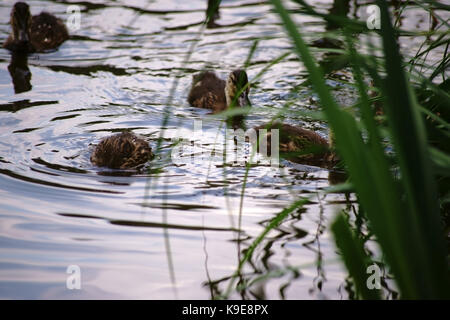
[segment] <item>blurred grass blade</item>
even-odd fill
[[[416,285],[421,295],[431,298],[448,297],[449,292],[448,269],[446,265],[442,231],[440,227],[440,221],[436,187],[431,170],[431,164],[428,151],[424,126],[415,97],[402,67],[403,63],[392,25],[387,5],[385,1],[378,0],[377,3],[381,10],[381,29],[385,58],[385,69],[387,73],[383,90],[387,96],[385,108],[402,177],[401,181],[406,194],[407,211],[404,218],[408,222],[412,236],[417,245],[414,249],[410,248],[411,254],[410,268],[416,275]]]
[[[309,72],[309,79],[320,100],[321,105],[336,139],[336,146],[347,167],[352,182],[358,195],[359,202],[366,212],[371,228],[380,244],[393,273],[403,298],[441,298],[448,297],[448,277],[443,246],[443,234],[439,227],[439,214],[435,189],[423,126],[418,109],[402,68],[402,63],[394,35],[397,34],[390,23],[386,2],[378,1],[382,14],[382,33],[386,64],[385,69],[388,75],[386,80],[379,76],[376,69],[367,69],[377,83],[382,85],[382,95],[387,96],[387,116],[400,171],[400,179],[395,178],[391,172],[389,162],[380,144],[378,130],[370,116],[367,96],[362,94],[363,121],[369,130],[370,138],[368,145],[364,141],[353,116],[339,108],[326,85],[322,72],[315,62],[296,26],[280,0],[271,0],[294,44],[294,49]],[[354,61],[353,66],[355,70],[360,93],[365,89],[358,61]],[[348,252],[343,252],[344,256],[357,253],[349,247]],[[357,56],[353,50],[352,56]]]
[[[239,276],[245,263],[250,260],[256,247],[261,243],[269,232],[280,225],[286,218],[290,213],[308,203],[309,199],[300,199],[291,204],[288,208],[286,208],[277,214],[265,228],[262,232],[252,243],[246,251],[244,256],[239,263],[238,268],[231,278],[227,289],[224,297],[227,298],[231,292],[236,278]]]
[[[347,222],[341,213],[332,224],[331,229],[334,235],[337,247],[341,250],[344,262],[353,280],[357,290],[358,295],[364,299],[375,300],[380,299],[379,291],[375,289],[370,290],[367,285],[367,277],[368,279],[367,267],[373,263],[364,251],[363,245],[362,241],[353,234]]]

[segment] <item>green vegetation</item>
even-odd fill
[[[352,115],[340,109],[326,86],[322,72],[317,66],[299,32],[280,0],[272,0],[273,4],[280,16],[294,44],[294,48],[310,74],[310,80],[320,99],[322,108],[335,135],[337,148],[345,163],[360,204],[365,211],[369,226],[377,240],[394,277],[402,298],[409,299],[426,298],[431,299],[450,298],[450,286],[442,225],[445,199],[438,199],[436,174],[432,164],[436,153],[448,160],[448,155],[440,151],[433,152],[427,137],[419,103],[399,52],[396,36],[398,30],[393,28],[386,1],[376,1],[382,13],[380,35],[383,42],[383,57],[376,68],[371,64],[374,59],[357,54],[351,41],[350,31],[342,28],[347,35],[348,51],[357,88],[360,94],[359,110],[362,118],[360,126]],[[377,297],[365,288],[367,274],[361,269],[365,260],[364,252],[342,217],[338,217],[332,228],[339,248],[342,252],[347,267],[361,297],[372,298]],[[365,70],[371,76],[378,88],[383,101],[383,110],[386,116],[388,137],[395,151],[392,165],[384,151],[380,131],[375,121],[363,79]],[[431,89],[448,99],[447,93],[436,88],[431,81],[434,75],[442,72],[448,58],[439,65],[440,72],[433,72],[430,78],[422,80],[422,85]],[[440,118],[441,127],[449,128],[446,120]],[[357,128],[362,126],[368,137],[364,140],[361,130]],[[450,171],[450,166],[443,168],[439,171]],[[432,48],[439,44],[433,43],[428,47]],[[410,65],[417,61],[418,54]]]
[[[368,267],[374,264],[386,266],[402,299],[450,299],[448,252],[445,243],[448,239],[450,198],[449,186],[450,162],[450,136],[449,125],[450,97],[448,93],[450,85],[445,73],[449,66],[450,56],[445,54],[440,62],[427,66],[426,57],[430,51],[444,46],[446,54],[449,44],[448,23],[433,11],[445,6],[434,1],[427,1],[421,5],[436,22],[418,53],[405,61],[401,54],[397,41],[398,36],[408,33],[397,26],[399,19],[391,18],[386,1],[376,1],[381,13],[381,30],[369,30],[361,21],[351,20],[345,16],[319,13],[302,1],[294,1],[301,5],[301,12],[321,17],[334,25],[332,34],[342,39],[342,49],[332,49],[337,55],[321,66],[316,62],[298,27],[293,22],[290,11],[286,9],[281,0],[271,0],[293,44],[293,49],[309,73],[309,79],[302,86],[311,86],[319,98],[323,113],[334,135],[337,151],[341,157],[349,177],[349,183],[332,189],[352,190],[358,198],[358,211],[353,218],[351,212],[342,211],[331,226],[337,246],[354,285],[355,298],[370,299],[386,298],[386,291],[367,288]],[[351,108],[338,105],[326,83],[324,70],[330,72],[344,67],[351,68],[354,86],[359,94],[359,101]],[[254,250],[271,229],[282,224],[292,211],[306,202],[301,198],[284,210],[269,223],[263,233],[255,239],[243,257],[236,272],[232,277],[225,298],[229,294],[235,279],[240,275],[243,265],[250,260]],[[363,33],[381,39],[383,47],[375,50],[372,43],[367,43],[372,49],[372,54],[362,54],[357,51],[354,39]],[[374,240],[379,244],[379,253],[375,255],[366,247],[368,238]],[[355,225],[355,220],[363,221],[365,232],[361,232],[361,226]],[[404,6],[395,11],[401,14]],[[292,111],[285,107],[284,112]],[[382,288],[387,289],[385,281]],[[368,93],[377,92],[376,96]],[[369,88],[369,80],[373,87]]]

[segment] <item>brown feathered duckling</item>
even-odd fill
[[[281,153],[285,153],[285,158],[294,162],[329,168],[333,167],[340,161],[334,152],[330,150],[331,144],[325,139],[313,131],[296,126],[294,126],[277,122],[272,123],[259,126],[254,128],[259,136],[259,129],[267,129],[267,154],[271,155],[271,147],[272,129],[279,129],[279,150]],[[288,155],[293,152],[292,156]]]
[[[31,16],[29,5],[24,2],[16,2],[12,10],[10,22],[12,27],[12,32],[3,45],[4,48],[16,52],[44,52],[56,48],[69,38],[67,29],[62,20],[44,11],[38,15]]]
[[[215,112],[219,112],[224,110],[232,104],[237,107],[243,107],[251,104],[248,97],[249,91],[248,78],[246,72],[243,70],[234,70],[229,75],[226,81],[219,78],[214,72],[206,71],[193,76],[193,83],[188,96],[188,102],[194,107],[210,109]],[[243,89],[245,90],[237,97],[237,94]]]
[[[142,165],[152,158],[153,155],[150,147],[146,141],[129,132],[124,132],[105,138],[97,145],[90,158],[91,162],[95,165],[103,167],[108,167],[114,169],[131,169]]]

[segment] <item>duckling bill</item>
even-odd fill
[[[144,164],[153,157],[152,150],[146,141],[129,132],[124,132],[105,138],[98,144],[92,153],[90,159],[93,164],[97,166],[115,169],[132,169]]]
[[[251,105],[248,96],[249,92],[248,79],[246,72],[243,70],[235,70],[230,73],[226,81],[219,78],[214,72],[206,71],[193,76],[193,83],[188,96],[188,101],[192,106],[200,108],[210,109],[216,112],[222,111],[233,105],[237,107],[243,107],[249,105]],[[238,93],[243,89],[245,90],[238,96]]]
[[[332,167],[336,165],[339,160],[336,154],[330,150],[330,143],[325,139],[313,131],[299,127],[281,123],[275,121],[274,123],[262,125],[254,128],[259,136],[259,129],[267,129],[267,151],[270,156],[271,148],[272,129],[279,129],[279,151],[286,154],[287,159],[297,163],[313,165],[323,167]],[[290,156],[289,153],[298,153]]]
[[[14,52],[44,52],[56,48],[69,38],[67,29],[62,20],[44,11],[38,15],[32,16],[28,4],[24,2],[17,2],[13,7],[10,20],[12,32],[3,45],[3,47]]]

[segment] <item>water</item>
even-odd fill
[[[190,107],[186,101],[192,74],[205,68],[215,68],[224,78],[229,70],[242,67],[254,40],[261,39],[248,69],[250,80],[272,60],[289,50],[290,44],[269,4],[258,1],[223,1],[219,28],[200,30],[207,1],[163,1],[113,0],[81,2],[81,29],[71,32],[72,37],[55,52],[29,55],[27,64],[31,73],[31,90],[15,94],[8,68],[11,57],[5,49],[0,51],[0,298],[59,299],[102,298],[173,299],[210,299],[224,292],[238,264],[238,258],[273,217],[299,197],[310,197],[310,203],[302,209],[294,211],[283,225],[270,233],[254,254],[253,265],[245,267],[243,278],[254,281],[261,274],[272,275],[239,293],[232,291],[230,298],[346,299],[346,273],[337,259],[335,246],[327,227],[339,208],[350,205],[342,194],[324,195],[319,191],[329,186],[327,170],[282,161],[280,169],[258,164],[250,170],[246,187],[241,220],[242,234],[238,236],[240,197],[245,174],[245,166],[224,166],[207,158],[192,163],[190,152],[209,152],[223,140],[223,122],[209,116],[207,111]],[[254,110],[247,120],[248,127],[262,124],[277,113],[286,102],[292,100],[294,110],[317,110],[317,99],[306,89],[296,93],[288,93],[305,79],[305,72],[300,62],[292,55],[268,70],[252,87],[250,94]],[[117,172],[94,167],[89,160],[91,150],[102,138],[126,128],[144,136],[155,148],[165,113],[168,109],[171,117],[164,128],[163,153],[152,163],[161,173]],[[203,134],[194,138],[198,146],[183,152],[179,163],[172,162],[169,156],[174,138],[193,135],[194,120],[202,120]],[[45,9],[67,20],[68,1],[30,1],[32,14],[36,14]],[[324,123],[293,114],[285,122],[302,125],[326,137],[327,129]],[[10,29],[8,19],[13,0],[0,3],[0,41],[6,39]],[[67,267],[76,264],[81,270],[81,290],[67,290]],[[304,31],[323,31],[323,22],[306,16],[296,16]],[[354,102],[354,92],[348,87],[339,85],[336,96],[343,104]],[[188,49],[194,42],[196,47],[186,63]],[[329,0],[315,4],[322,8],[330,8]],[[315,33],[307,33],[313,41]]]

